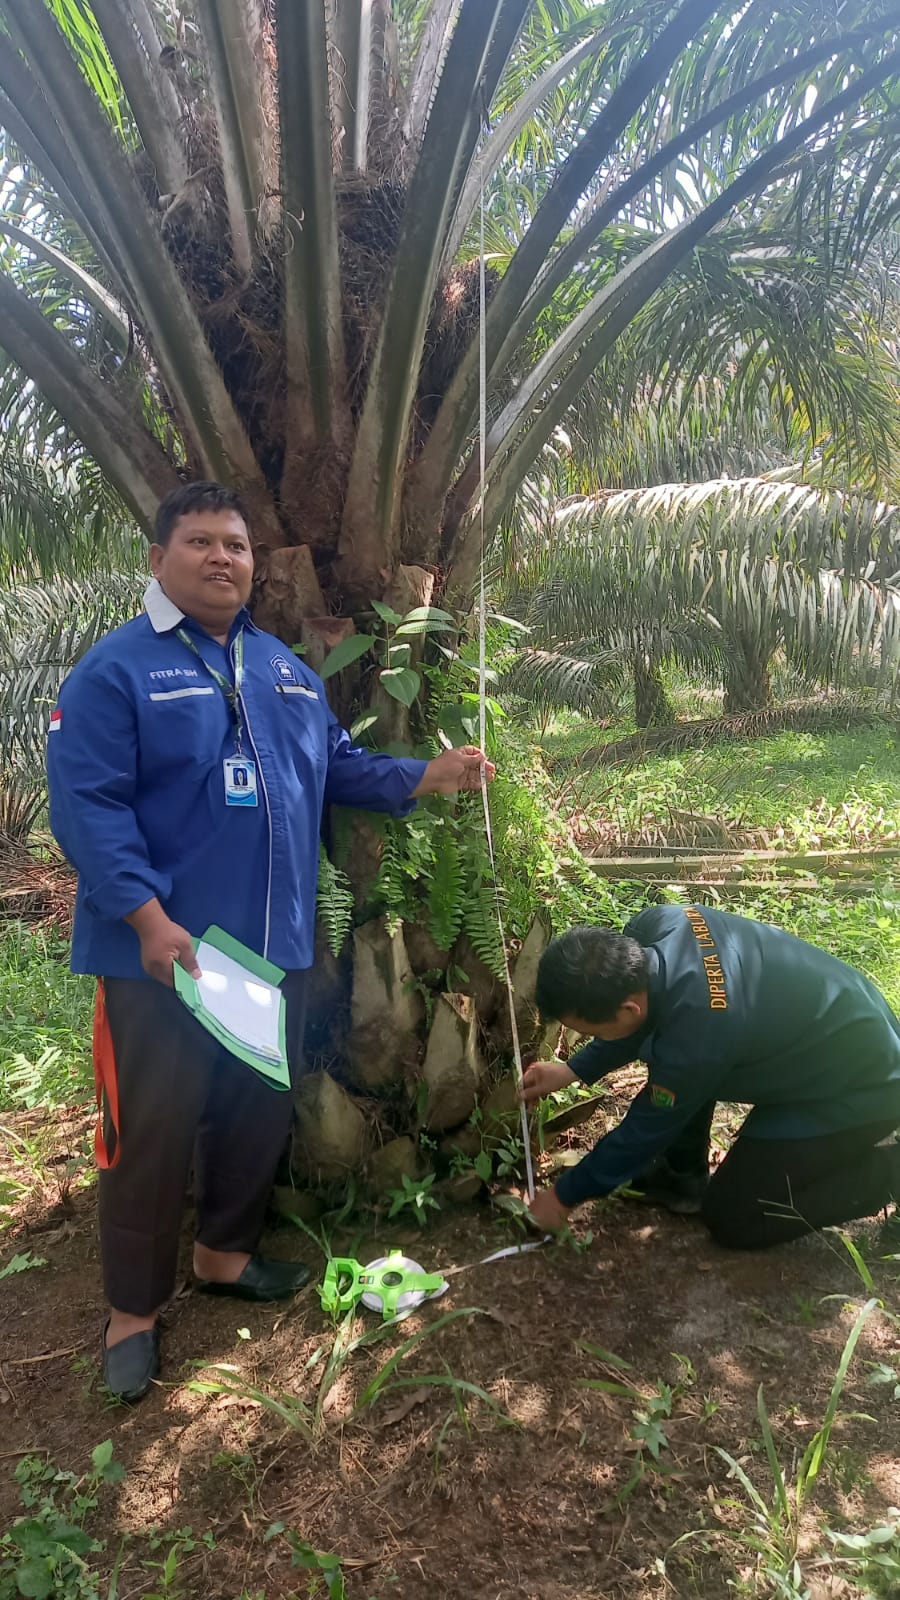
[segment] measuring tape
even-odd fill
[[[479,624],[479,743],[482,750],[486,749],[486,681],[485,491],[487,420],[486,283],[485,245],[485,200],[483,159],[479,159],[480,197],[479,288],[479,495],[478,513],[480,529]],[[481,766],[481,786],[485,831],[492,876],[497,919],[501,944],[516,1076],[520,1091],[523,1086],[524,1074],[513,987],[508,955],[494,847],[486,770]],[[521,1098],[520,1109],[528,1199],[534,1199],[535,1187],[527,1107]]]
[[[365,1266],[354,1259],[332,1257],[328,1262],[319,1292],[322,1308],[332,1316],[352,1310],[359,1302],[368,1309],[381,1314],[384,1321],[401,1320],[426,1301],[440,1298],[449,1288],[448,1278],[464,1271],[541,1248],[552,1237],[548,1235],[542,1239],[503,1248],[477,1261],[449,1268],[437,1273],[429,1273],[418,1263],[395,1250]]]

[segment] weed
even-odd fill
[[[849,1446],[832,1448],[828,1464],[829,1476],[843,1494],[848,1495],[857,1490],[865,1490],[871,1486],[872,1480],[868,1470],[867,1458],[864,1453]]]
[[[887,1385],[892,1386],[892,1398],[900,1401],[900,1368],[886,1363],[868,1363],[871,1369],[868,1380],[870,1386],[880,1386]]]
[[[747,1500],[742,1510],[750,1512],[750,1526],[704,1535],[708,1538],[733,1541],[756,1555],[758,1575],[769,1593],[781,1600],[806,1600],[808,1592],[798,1557],[800,1518],[824,1466],[847,1374],[863,1329],[879,1303],[872,1298],[859,1310],[844,1346],[821,1425],[810,1440],[790,1484],[778,1455],[761,1385],[757,1393],[757,1406],[763,1449],[768,1466],[771,1489],[769,1499],[757,1488],[735,1456],[717,1445],[717,1453],[728,1467],[728,1476],[739,1483]],[[693,1530],[676,1541],[676,1546],[702,1535]]]
[[[48,1265],[46,1258],[37,1257],[28,1251],[15,1255],[0,1271],[0,1280],[30,1270]]]
[[[210,1551],[216,1548],[215,1535],[210,1531],[196,1538],[190,1526],[162,1535],[151,1530],[149,1541],[151,1550],[156,1550],[168,1542],[168,1548],[162,1561],[145,1560],[141,1563],[145,1571],[159,1574],[154,1588],[145,1592],[141,1600],[179,1600],[188,1592],[180,1587],[177,1580],[183,1556],[190,1556],[203,1549]]]
[[[874,1293],[875,1286],[872,1274],[858,1247],[847,1233],[840,1232],[839,1236],[848,1253],[866,1292],[870,1294]]]
[[[214,1456],[211,1463],[212,1468],[227,1471],[244,1492],[251,1510],[254,1514],[258,1511],[261,1477],[255,1457],[250,1452],[222,1451]]]
[[[390,1206],[388,1216],[390,1220],[407,1210],[411,1212],[420,1227],[425,1227],[429,1211],[440,1211],[440,1201],[431,1193],[435,1180],[435,1175],[431,1174],[420,1180],[412,1180],[405,1172],[402,1176],[402,1186],[389,1191]]]
[[[397,1380],[396,1385],[390,1382],[394,1373],[407,1356],[424,1341],[452,1322],[461,1318],[487,1314],[477,1307],[463,1307],[447,1312],[405,1340],[392,1354],[385,1364],[370,1382],[358,1400],[355,1411],[360,1412],[389,1387],[407,1386],[413,1380]],[[461,1388],[467,1388],[463,1380],[452,1380]],[[415,1383],[426,1383],[427,1379],[416,1379]]]
[[[229,1364],[220,1364],[204,1369],[211,1373],[212,1377],[192,1379],[187,1386],[190,1392],[209,1397],[232,1396],[251,1402],[278,1419],[289,1429],[312,1443],[314,1439],[313,1419],[310,1407],[299,1396],[282,1391],[275,1393],[252,1384],[245,1379],[238,1368]]]
[[[85,1532],[85,1521],[98,1506],[101,1487],[121,1481],[125,1470],[114,1460],[112,1442],[108,1440],[93,1449],[91,1471],[81,1477],[59,1469],[39,1457],[27,1456],[19,1463],[15,1474],[26,1515],[16,1520],[0,1538],[0,1600],[13,1600],[13,1596],[25,1596],[35,1600],[97,1600],[99,1579],[87,1557],[103,1552],[106,1544]],[[109,1593],[114,1595],[115,1573]]]
[[[679,1354],[674,1357],[681,1371],[674,1385],[658,1378],[651,1389],[643,1389],[623,1379],[623,1374],[633,1370],[630,1363],[611,1352],[585,1342],[577,1347],[602,1363],[614,1376],[579,1380],[580,1387],[597,1390],[629,1400],[633,1405],[630,1437],[637,1446],[629,1478],[615,1496],[615,1505],[620,1508],[631,1496],[649,1471],[664,1471],[661,1455],[670,1447],[666,1425],[672,1417],[676,1405],[696,1383],[696,1372],[688,1358]]]
[[[792,1299],[796,1314],[796,1319],[802,1326],[809,1327],[815,1326],[819,1313],[817,1301],[813,1298],[795,1294]]]
[[[842,1567],[850,1580],[865,1588],[864,1600],[894,1600],[900,1590],[900,1510],[892,1507],[890,1511],[891,1521],[862,1534],[850,1534],[829,1529],[827,1535],[833,1547],[833,1555],[821,1565]]]
[[[37,1184],[43,1192],[53,1194],[61,1207],[68,1210],[72,1190],[78,1179],[91,1169],[87,1139],[81,1125],[81,1119],[76,1111],[61,1111],[56,1118],[48,1121],[34,1132],[22,1133],[7,1126],[0,1129],[12,1161],[29,1179],[18,1186],[21,1193]]]
[[[4,1048],[0,1064],[0,1109],[44,1106],[52,1109],[87,1102],[92,1094],[91,1039],[92,986],[82,978],[73,976],[67,969],[68,949],[64,939],[18,922],[5,923],[0,956],[0,1015],[2,1019]]]
[[[312,1574],[307,1592],[310,1599],[321,1594],[327,1596],[327,1600],[346,1600],[347,1591],[341,1569],[341,1559],[334,1554],[321,1552],[282,1522],[272,1523],[265,1535],[266,1542],[280,1536],[284,1537],[291,1550],[293,1567],[305,1570]]]

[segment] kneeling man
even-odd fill
[[[623,1119],[581,1162],[535,1196],[531,1210],[541,1227],[560,1228],[572,1207],[628,1184],[674,1212],[700,1214],[717,1242],[735,1248],[762,1248],[794,1239],[814,1229],[870,1215],[900,1197],[900,1146],[889,1138],[900,1123],[900,1023],[874,985],[855,969],[784,931],[724,911],[671,905],[648,909],[634,918],[622,934],[594,927],[574,928],[551,942],[540,963],[536,1000],[543,1016],[593,1039],[569,1063],[536,1062],[525,1073],[524,1094],[529,1103],[571,1082],[593,1083],[637,1059],[648,1065],[648,1080]],[[710,1126],[718,1100],[751,1105],[739,1135],[711,1178],[708,1165]]]

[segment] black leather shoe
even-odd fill
[[[236,1281],[228,1282],[196,1279],[196,1288],[203,1293],[230,1297],[253,1302],[270,1302],[288,1300],[307,1284],[311,1275],[311,1269],[303,1263],[269,1260],[254,1255]]]
[[[158,1327],[135,1333],[110,1348],[106,1345],[107,1322],[102,1335],[102,1374],[105,1385],[113,1396],[126,1403],[136,1403],[145,1396],[161,1371]]]

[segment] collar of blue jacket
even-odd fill
[[[312,964],[320,833],[324,805],[336,803],[403,817],[416,806],[411,796],[427,766],[425,759],[397,759],[354,746],[328,706],[321,679],[278,638],[261,630],[242,611],[224,648],[179,611],[155,579],[148,585],[143,614],[108,635],[87,652],[63,684],[47,745],[51,828],[79,877],[73,943],[72,970],[105,976],[143,977],[137,937],[122,917],[156,895],[172,918],[198,938],[214,923],[288,971]],[[176,634],[180,625],[198,635],[206,663],[234,680],[233,640],[244,627],[244,680],[241,692],[246,754],[257,764],[258,807],[225,806],[223,762],[234,753],[234,723],[226,698],[200,660]]]
[[[166,594],[158,579],[154,577],[149,580],[143,595],[144,610],[154,631],[158,634],[170,632],[184,625],[200,637],[208,637],[202,627],[177,607]],[[242,607],[232,622],[228,635],[228,646],[241,629],[259,633],[246,607]]]

